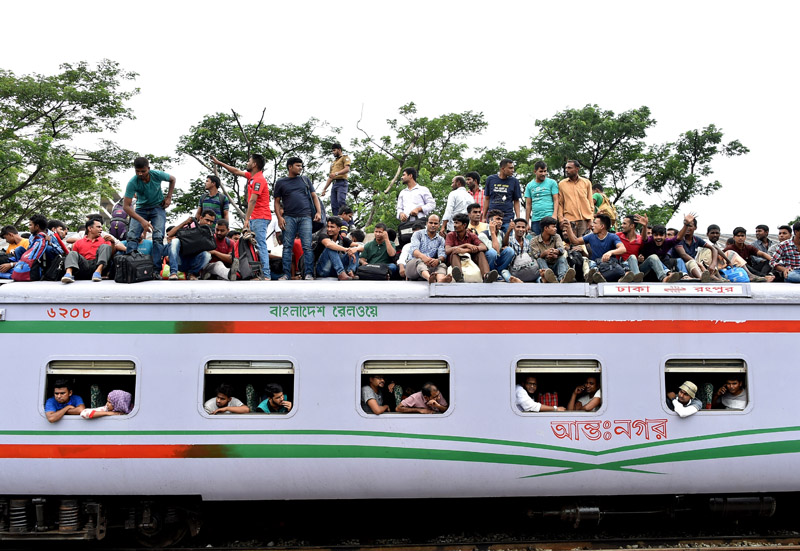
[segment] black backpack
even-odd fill
[[[367,264],[365,265],[361,265],[356,269],[356,274],[360,280],[382,280],[384,281],[389,280],[391,273],[388,264]]]
[[[238,268],[235,275],[230,279],[248,280],[250,279],[263,278],[262,270],[259,253],[253,233],[245,233],[238,241],[234,241],[233,258],[238,260]]]

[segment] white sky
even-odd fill
[[[713,197],[696,199],[681,209],[697,211],[701,230],[714,221],[728,234],[738,224],[753,232],[755,224],[767,223],[771,230],[800,214],[800,204],[790,162],[798,143],[794,135],[800,124],[797,107],[798,2],[671,1],[667,2],[535,2],[412,0],[401,2],[347,1],[227,2],[4,2],[0,37],[1,67],[18,73],[56,73],[60,62],[114,60],[140,75],[135,84],[143,90],[130,104],[138,119],[126,122],[113,138],[126,149],[173,155],[179,137],[206,114],[234,109],[247,121],[256,122],[264,106],[270,123],[302,122],[312,115],[342,128],[342,144],[358,134],[355,125],[364,104],[363,127],[380,136],[386,119],[396,117],[398,107],[413,100],[424,117],[468,110],[483,111],[490,128],[469,145],[490,146],[504,141],[509,148],[530,144],[536,118],[548,118],[560,110],[592,103],[619,112],[647,104],[658,123],[647,139],[654,143],[674,139],[681,132],[713,123],[722,128],[727,139],[740,139],[752,152],[744,157],[718,160],[712,165],[724,188]],[[170,171],[183,183],[199,175],[197,162],[191,159]]]

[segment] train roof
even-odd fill
[[[147,304],[199,304],[216,303],[239,304],[267,303],[278,304],[304,303],[369,304],[394,303],[506,303],[659,302],[731,302],[800,303],[800,286],[786,283],[702,284],[698,283],[652,284],[607,284],[592,285],[583,283],[561,284],[429,284],[425,282],[384,281],[363,281],[341,282],[332,278],[312,281],[238,281],[153,281],[128,285],[107,281],[100,282],[80,281],[67,285],[56,282],[11,282],[0,285],[0,305],[27,303],[44,304],[91,303]]]

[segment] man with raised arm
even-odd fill
[[[331,212],[334,216],[341,215],[340,208],[346,205],[346,198],[349,184],[347,176],[350,172],[351,162],[350,158],[342,153],[342,147],[340,143],[334,143],[331,147],[334,158],[325,186],[319,196],[324,197],[329,186],[333,184],[331,191]]]
[[[354,243],[346,236],[341,233],[343,222],[339,217],[332,216],[327,219],[326,227],[320,229],[315,237],[316,245],[314,249],[314,255],[316,259],[316,277],[336,277],[341,281],[353,280],[358,263],[359,253],[364,248],[360,245]]]
[[[411,166],[403,170],[401,177],[402,182],[408,187],[401,191],[398,196],[396,208],[397,217],[401,222],[412,221],[418,218],[425,217],[432,212],[435,206],[435,201],[431,193],[428,188],[417,183],[417,170]]]
[[[662,225],[653,226],[651,236],[643,240],[638,259],[640,271],[646,276],[650,271],[654,272],[658,282],[670,283],[680,280],[684,274],[680,272],[670,272],[663,262],[667,257],[670,250],[684,237],[687,227],[694,219],[694,215],[691,213],[685,216],[684,224],[677,236],[671,239],[666,239],[666,228]],[[634,215],[634,220],[646,229],[649,221],[647,215]]]
[[[561,217],[567,219],[573,226],[574,233],[580,238],[592,224],[594,213],[592,193],[592,184],[590,180],[579,176],[580,164],[577,160],[568,160],[565,165],[566,178],[561,180],[558,185],[559,194],[558,198],[559,202],[558,212]]]
[[[515,257],[515,252],[509,245],[509,236],[515,231],[513,225],[509,227],[508,233],[504,233],[502,229],[504,213],[501,211],[493,209],[487,213],[488,224],[488,228],[478,234],[479,239],[487,246],[486,257],[490,270],[494,270],[498,272],[502,278],[508,280],[506,276],[508,273],[507,269]]]
[[[579,237],[574,234],[569,220],[565,218],[562,221],[562,226],[567,232],[568,237],[572,245],[581,245],[588,244],[591,249],[590,267],[591,281],[595,283],[601,283],[606,282],[606,278],[597,270],[597,265],[601,262],[610,262],[613,257],[619,257],[627,251],[617,235],[609,232],[610,224],[610,218],[604,214],[596,214],[592,223],[592,233]],[[626,271],[619,281],[626,282],[633,282],[633,274]]]
[[[621,223],[621,231],[616,233],[625,247],[626,253],[620,256],[620,259],[624,270],[629,271],[634,275],[633,282],[642,282],[644,276],[639,269],[638,256],[643,240],[642,235],[636,232],[636,220],[634,215],[628,215],[623,216]],[[642,233],[644,234],[646,230],[646,226],[642,226]]]
[[[486,219],[488,211],[494,209],[503,211],[503,219],[502,230],[506,233],[513,219],[520,217],[520,207],[521,191],[519,181],[513,176],[515,171],[515,164],[513,160],[505,158],[500,161],[498,173],[487,177],[484,192],[489,201],[484,201],[482,208],[482,219]]]
[[[263,169],[265,165],[265,158],[259,154],[251,154],[246,165],[247,170],[243,171],[233,166],[225,164],[212,155],[211,160],[217,165],[222,167],[232,174],[246,178],[247,182],[248,206],[245,214],[244,229],[251,229],[255,235],[262,271],[262,275],[265,280],[270,280],[270,274],[267,239],[267,229],[273,216],[270,209],[270,199],[267,181],[263,174]]]
[[[160,273],[163,255],[166,218],[166,209],[170,205],[176,182],[175,177],[161,171],[150,169],[148,159],[138,156],[134,161],[135,176],[127,184],[122,207],[131,219],[126,241],[126,255],[138,249],[139,241],[142,233],[152,232],[152,256],[155,269],[154,273]],[[169,181],[168,195],[164,196],[161,185],[162,181]],[[135,210],[132,206],[132,201],[134,196],[138,197]]]
[[[703,248],[711,250],[711,266],[716,265],[718,253],[716,248],[702,239],[693,235],[697,227],[697,221],[694,217],[689,225],[684,225],[685,231],[684,238],[676,243],[670,254],[675,258],[683,261],[687,273],[694,278],[699,278],[701,282],[706,283],[711,281],[711,274],[709,270],[699,266],[695,259],[699,250]]]

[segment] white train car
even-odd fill
[[[165,524],[192,516],[182,504],[226,500],[292,500],[697,494],[757,496],[800,491],[795,465],[800,451],[800,414],[792,398],[800,386],[795,347],[800,326],[800,288],[787,284],[432,285],[401,282],[198,282],[9,284],[0,286],[1,379],[6,398],[0,403],[0,537],[102,537],[114,502],[127,504],[125,526],[156,534]],[[450,403],[445,414],[365,414],[360,405],[361,389],[370,374],[380,373],[409,389],[432,380]],[[133,393],[135,406],[130,414],[89,420],[73,415],[49,424],[43,410],[55,379],[69,377],[88,406],[116,387]],[[522,412],[515,406],[515,384],[530,373],[565,406],[573,389],[589,375],[599,378],[603,405],[595,412]],[[667,407],[665,394],[689,379],[703,392],[713,391],[734,375],[745,379],[747,402],[743,410],[704,410],[682,419]],[[220,382],[232,384],[239,398],[259,401],[265,383],[280,382],[294,408],[287,414],[208,415],[203,407]],[[388,477],[403,484],[384,484]]]

